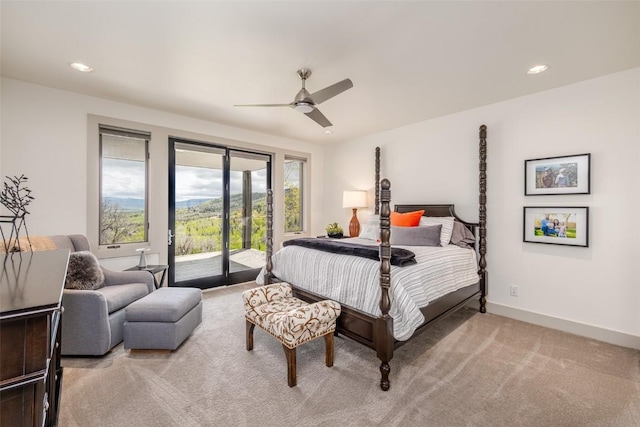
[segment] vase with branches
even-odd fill
[[[10,213],[10,215],[0,215],[0,223],[5,223],[10,224],[10,229],[8,239],[5,235],[5,231],[0,227],[0,231],[4,246],[5,252],[17,252],[22,251],[21,245],[19,239],[20,232],[23,230],[30,249],[32,248],[29,236],[25,218],[29,213],[27,208],[34,199],[31,195],[31,191],[26,185],[28,178],[23,175],[20,176],[6,177],[8,181],[4,182],[2,191],[0,193],[0,202]]]

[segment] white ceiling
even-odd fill
[[[329,144],[623,70],[640,66],[640,2],[524,1],[499,2],[371,1],[99,1],[1,1],[1,76],[305,141]],[[355,87],[321,104],[320,109],[333,124],[331,135],[325,135],[321,126],[290,108],[239,108],[233,104],[290,103],[301,86],[295,70],[304,67],[313,70],[306,87],[311,93],[348,77]],[[81,74],[67,66],[72,61],[83,61],[96,69],[92,74]],[[539,75],[526,75],[527,68],[540,63],[550,64],[549,70]]]

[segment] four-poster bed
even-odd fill
[[[390,362],[393,357],[394,350],[407,342],[394,338],[394,318],[391,314],[393,289],[391,277],[391,256],[392,250],[390,242],[391,232],[391,182],[386,179],[380,180],[380,149],[376,147],[375,172],[376,176],[375,189],[375,212],[380,218],[380,229],[379,262],[375,261],[379,266],[379,301],[379,315],[374,315],[338,300],[342,306],[342,313],[338,320],[337,332],[373,349],[381,361],[380,369],[381,375],[380,387],[385,391],[389,389]],[[481,125],[479,135],[479,223],[467,223],[456,216],[453,204],[425,204],[395,205],[395,213],[410,212],[424,210],[423,217],[452,217],[473,233],[476,237],[477,265],[475,253],[473,259],[473,279],[470,285],[465,282],[463,286],[438,297],[419,309],[423,319],[421,324],[411,331],[412,337],[433,322],[457,310],[474,298],[479,298],[480,312],[485,313],[487,286],[486,254],[486,125]],[[274,278],[272,226],[273,218],[272,194],[269,190],[267,198],[267,258],[264,273],[264,284],[269,284]],[[285,280],[293,286],[294,296],[309,302],[314,302],[326,299],[328,295],[312,292],[305,288],[305,283],[294,283],[290,280]]]

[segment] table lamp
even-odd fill
[[[362,208],[367,206],[367,195],[366,191],[343,191],[343,208],[349,208],[353,209],[353,215],[349,224],[349,233],[350,237],[357,237],[360,232],[360,224],[357,217],[357,208]]]

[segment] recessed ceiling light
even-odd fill
[[[324,131],[324,134],[328,134],[326,135],[332,134],[332,131],[327,129],[327,130]]]
[[[81,72],[88,73],[92,72],[95,70],[93,68],[85,64],[78,62],[74,62],[69,64],[70,67],[76,70]]]
[[[548,69],[548,66],[545,64],[541,64],[530,68],[527,72],[527,74],[536,74],[541,73]]]

